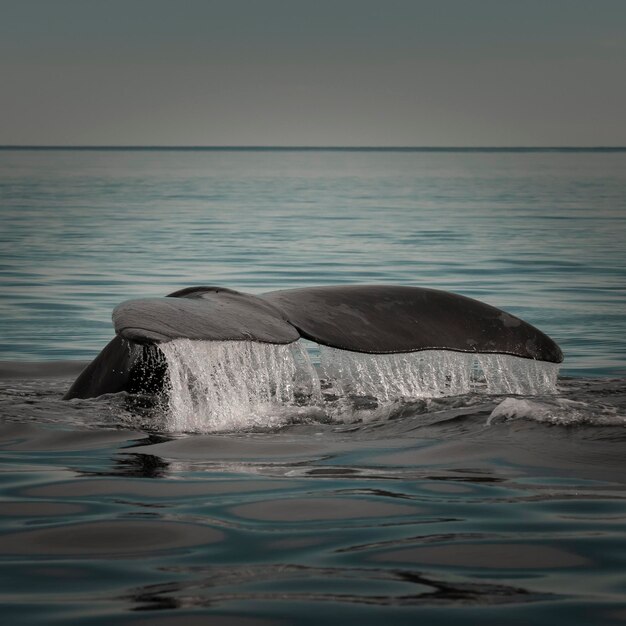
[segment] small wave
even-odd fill
[[[508,397],[500,402],[492,411],[487,421],[488,425],[504,420],[528,419],[536,422],[559,425],[626,426],[626,415],[622,407],[590,400],[583,401],[560,397],[535,399]]]
[[[21,379],[31,379],[69,377],[76,377],[89,363],[89,361],[58,361],[41,361],[37,362],[27,361],[0,361],[0,380]]]

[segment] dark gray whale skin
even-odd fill
[[[82,372],[65,395],[65,399],[94,397],[108,393],[156,393],[163,389],[168,368],[157,344],[180,338],[203,340],[248,340],[262,343],[289,344],[302,337],[321,344],[349,351],[376,354],[403,353],[434,349],[476,353],[506,354],[541,361],[559,363],[564,359],[561,350],[552,339],[528,323],[495,307],[464,296],[428,288],[376,285],[314,287],[276,291],[255,296],[220,287],[209,286],[189,287],[163,297],[125,301],[113,310],[113,319],[116,336]]]
[[[162,390],[167,369],[164,357],[155,345],[133,343],[119,336],[112,339],[92,362],[81,372],[64,397],[64,399],[97,397],[106,394],[124,392],[135,394],[157,393]]]
[[[281,309],[303,337],[321,344],[350,351],[378,354],[411,352],[431,349],[467,352],[508,354],[531,359],[561,363],[563,355],[554,341],[537,329],[524,321],[495,307],[467,297],[439,290],[424,288],[376,285],[365,285],[316,287],[269,292],[261,296]]]

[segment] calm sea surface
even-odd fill
[[[8,624],[345,624],[609,624],[626,622],[626,151],[230,151],[0,150],[0,614]],[[400,398],[389,404],[343,398],[333,411],[305,410],[215,429],[208,413],[202,427],[173,432],[122,395],[90,400],[60,400],[76,374],[112,338],[111,309],[126,298],[159,296],[190,285],[220,285],[254,293],[283,288],[340,283],[386,283],[441,288],[477,298],[524,318],[557,340],[565,355],[557,395],[525,397],[479,395],[431,399]]]

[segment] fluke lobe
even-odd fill
[[[267,292],[257,296],[215,286],[189,287],[160,298],[131,300],[121,303],[112,311],[116,336],[82,372],[65,395],[66,399],[95,397],[103,394],[124,391],[131,393],[148,393],[161,391],[167,366],[157,345],[179,338],[210,341],[249,341],[274,344],[288,344],[303,338],[328,346],[349,351],[374,354],[405,353],[426,350],[446,350],[471,353],[506,354],[528,359],[557,363],[563,360],[562,351],[552,339],[528,323],[500,309],[467,297],[435,289],[384,285],[351,285],[314,287]]]

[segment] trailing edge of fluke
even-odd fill
[[[116,336],[76,379],[64,398],[85,398],[123,391],[131,393],[158,391],[162,387],[166,365],[157,345],[179,338],[210,341],[248,341],[276,344],[290,344],[301,337],[328,346],[349,351],[374,354],[404,353],[428,350],[446,350],[471,353],[506,354],[528,359],[557,363],[564,359],[560,348],[552,339],[528,323],[500,309],[467,297],[435,289],[384,285],[342,285],[272,291],[257,296],[215,286],[189,287],[160,298],[131,300],[121,303],[112,311]]]

